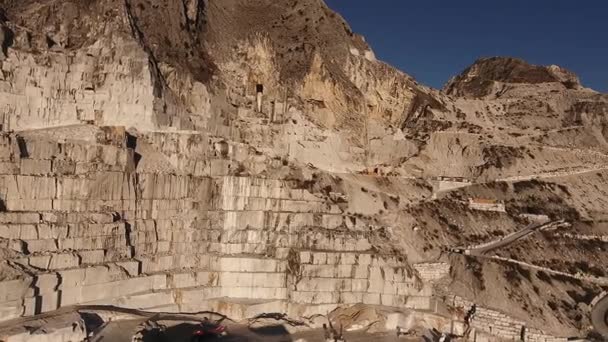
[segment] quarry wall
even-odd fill
[[[229,175],[229,155],[216,157],[215,145],[205,140],[209,160],[200,165],[185,155],[200,153],[199,136],[188,133],[181,137],[172,132],[163,139],[165,145],[172,141],[184,149],[172,156],[170,147],[157,146],[169,158],[185,166],[182,173],[146,171],[147,157],[126,146],[132,138],[122,130],[108,129],[103,138],[92,144],[60,143],[48,141],[43,136],[25,137],[8,134],[2,136],[0,190],[5,211],[0,214],[0,239],[8,256],[2,270],[0,310],[2,320],[41,313],[76,304],[113,304],[124,307],[153,310],[188,311],[212,308],[220,298],[232,300],[255,299],[256,304],[271,302],[292,306],[295,311],[301,306],[309,312],[325,313],[338,305],[359,303],[427,309],[432,305],[431,292],[402,257],[373,253],[369,239],[369,224],[363,219],[346,214],[335,204],[298,186],[294,181]],[[158,132],[137,138],[153,145],[158,139]],[[434,277],[432,267],[420,272]]]

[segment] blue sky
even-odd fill
[[[556,64],[574,71],[586,86],[608,94],[608,0],[417,0],[325,0],[328,5],[345,17],[355,32],[364,35],[378,57],[411,75],[421,82],[436,88],[440,87],[452,76],[460,72],[478,58],[486,56],[510,56],[522,58],[531,63],[545,65]]]

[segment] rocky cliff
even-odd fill
[[[238,320],[266,312],[280,312],[305,319],[359,303],[426,312],[460,323],[472,302],[487,309],[474,328],[506,339],[519,336],[524,326],[530,340],[587,334],[591,301],[606,284],[605,210],[608,193],[603,181],[608,175],[608,97],[583,87],[574,74],[561,68],[534,66],[513,58],[482,59],[449,82],[442,92],[420,85],[409,76],[375,59],[369,45],[320,0],[287,1],[203,0],[99,0],[95,1],[5,0],[0,2],[0,107],[2,134],[0,138],[0,257],[0,317],[4,320],[52,311],[70,305],[101,304],[168,312],[220,311]],[[549,220],[567,223],[517,240],[489,255],[460,255],[468,247],[496,241],[535,223]]]
[[[492,94],[493,87],[497,85],[500,86],[507,84],[528,84],[532,85],[560,83],[566,89],[577,89],[582,87],[577,76],[571,72],[555,65],[547,67],[541,66],[531,65],[521,59],[500,57],[479,59],[472,66],[468,68],[461,74],[455,77],[446,85],[444,91],[449,94],[459,96],[482,97]]]

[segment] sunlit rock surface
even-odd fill
[[[4,321],[46,313],[72,305],[104,305],[163,312],[217,311],[237,321],[272,311],[307,320],[354,307],[375,308],[386,324],[378,326],[364,319],[343,324],[358,329],[435,328],[461,335],[466,314],[474,303],[479,309],[470,331],[491,340],[521,338],[532,341],[588,334],[592,302],[606,285],[606,245],[608,97],[583,86],[575,75],[561,67],[534,66],[514,58],[481,59],[438,91],[421,85],[407,75],[375,59],[371,47],[320,0],[290,1],[197,0],[183,1],[99,1],[8,0],[0,3],[0,199],[0,319]],[[567,222],[555,229],[539,231],[521,238],[515,233],[540,220]],[[483,256],[465,256],[467,249],[506,238],[510,243]]]

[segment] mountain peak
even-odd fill
[[[576,89],[582,87],[578,78],[573,72],[555,65],[547,66],[540,66],[531,64],[519,58],[507,57],[492,57],[488,58],[480,58],[472,65],[448,82],[444,88],[445,92],[451,95],[477,97],[488,96],[496,83],[509,84],[530,84],[553,83],[561,83],[566,89]]]

